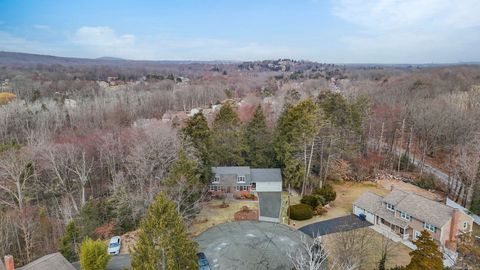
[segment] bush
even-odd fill
[[[417,186],[424,189],[434,189],[438,186],[436,184],[436,180],[437,180],[435,175],[429,173],[427,174],[425,173],[420,176],[419,177],[416,182]]]
[[[325,202],[325,200],[323,197],[323,196],[316,194],[312,194],[310,195],[306,195],[302,198],[300,202],[303,204],[305,204],[309,205],[314,209],[318,206],[320,205],[323,206]]]
[[[79,232],[74,222],[70,221],[66,227],[64,232],[63,234],[60,238],[59,245],[59,250],[62,255],[69,261],[72,262],[78,260],[77,250],[79,241]]]
[[[320,205],[316,207],[314,211],[316,215],[319,215],[320,216],[328,212],[329,211],[322,206]]]
[[[108,248],[106,244],[99,240],[95,241],[88,237],[84,239],[81,245],[80,252],[80,261],[81,269],[86,270],[105,270],[109,261],[111,257],[108,253]]]
[[[336,192],[334,191],[332,186],[327,184],[328,185],[325,185],[321,188],[315,188],[313,192],[313,194],[319,195],[323,197],[324,199],[324,204],[328,204],[330,202],[335,200],[336,198]]]
[[[297,204],[289,207],[289,210],[290,218],[294,220],[305,220],[309,219],[313,217],[313,209],[310,205],[304,204]]]

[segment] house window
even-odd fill
[[[213,181],[211,182],[214,183],[219,183],[220,181],[220,177],[219,176],[215,176]]]
[[[404,212],[400,212],[401,219],[402,217],[403,219],[411,221],[411,216]]]
[[[215,188],[214,190],[215,186],[210,186],[209,189],[211,191],[215,191]]]
[[[240,183],[245,183],[245,176],[237,176],[237,182]]]
[[[436,227],[428,223],[424,223],[424,228],[429,231],[433,233],[437,232],[436,231]]]
[[[421,236],[421,233],[418,231],[414,231],[413,239],[416,240]]]
[[[463,222],[463,229],[468,229],[468,222]]]
[[[387,203],[386,204],[386,208],[391,211],[395,211],[394,205]]]

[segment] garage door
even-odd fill
[[[364,214],[366,217],[366,221],[371,222],[369,223],[375,224],[375,216],[371,213],[367,211],[366,210],[356,206],[354,206],[354,214],[358,216],[361,214]]]

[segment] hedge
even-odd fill
[[[311,206],[306,204],[298,204],[294,205],[289,206],[289,210],[290,218],[294,220],[305,220],[309,219],[313,217],[313,210]]]

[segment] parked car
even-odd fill
[[[209,263],[204,253],[202,252],[198,252],[200,253],[197,253],[198,260],[199,270],[211,270]]]
[[[115,237],[112,237],[109,243],[108,248],[108,253],[112,255],[117,255],[120,253],[121,245],[121,237],[117,236],[113,236]]]

